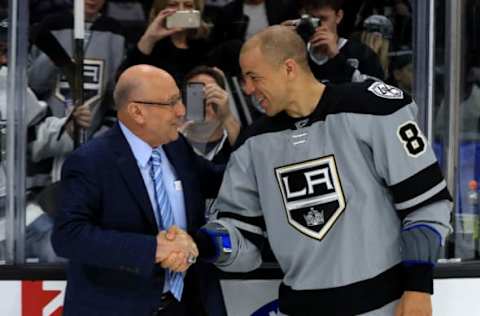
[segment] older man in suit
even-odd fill
[[[204,198],[216,196],[222,178],[223,168],[216,167],[195,154],[184,138],[179,136],[177,130],[185,112],[180,92],[172,77],[164,71],[148,65],[138,65],[128,69],[120,76],[115,92],[119,123],[104,136],[91,141],[72,154],[65,163],[62,174],[63,188],[60,211],[56,219],[52,242],[57,254],[70,259],[67,272],[68,278],[63,315],[116,315],[120,316],[165,315],[206,315],[207,305],[218,310],[208,310],[209,315],[222,315],[223,306],[218,280],[212,273],[213,268],[203,263],[192,264],[199,251],[190,236],[204,223]]]

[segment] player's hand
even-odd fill
[[[432,316],[432,312],[431,295],[428,293],[410,291],[406,291],[402,296],[396,308],[395,312],[395,316]]]
[[[137,45],[138,49],[145,55],[150,55],[156,43],[161,40],[175,33],[179,32],[183,30],[183,28],[177,28],[167,29],[165,25],[165,21],[167,17],[172,15],[177,11],[174,9],[165,9],[160,11],[153,21],[150,24],[145,31]]]
[[[315,29],[315,32],[312,36],[309,42],[312,47],[317,50],[322,54],[327,56],[331,58],[335,57],[339,52],[338,45],[337,43],[338,39],[337,35],[329,30],[326,26],[320,26]]]

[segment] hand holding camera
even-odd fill
[[[316,50],[330,59],[334,57],[339,53],[338,44],[337,45],[338,39],[337,34],[336,34],[323,25],[319,25],[319,26],[315,28],[315,32],[310,39],[310,45]]]
[[[177,27],[167,28],[166,25],[166,19],[169,17],[174,15],[177,11],[173,9],[167,9],[160,11],[156,17],[150,24],[143,35],[138,43],[138,48],[142,53],[146,55],[150,55],[152,51],[155,44],[159,41],[173,34],[185,29]]]
[[[321,20],[322,19],[305,14],[300,19],[284,21],[281,25],[289,27],[293,29],[299,34],[306,43],[308,43],[321,54],[331,58],[335,57],[338,54],[337,35],[333,32],[325,25],[323,25]]]

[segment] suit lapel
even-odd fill
[[[136,160],[127,141],[124,136],[118,124],[112,128],[113,132],[112,139],[113,150],[117,153],[116,162],[122,177],[130,192],[151,225],[158,229],[150,199]]]

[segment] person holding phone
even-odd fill
[[[209,31],[205,22],[201,20],[197,23],[193,23],[189,24],[190,28],[175,27],[175,25],[185,25],[185,23],[178,23],[186,20],[179,15],[185,15],[185,11],[191,11],[187,15],[191,17],[201,15],[204,7],[204,0],[155,0],[151,8],[148,26],[136,46],[129,54],[123,68],[124,69],[136,64],[149,64],[164,69],[172,75],[178,84],[182,84],[184,75],[191,69],[200,64],[204,64],[210,48],[207,40]],[[168,24],[171,28],[167,28],[167,20]]]
[[[225,88],[225,80],[220,70],[218,69],[206,66],[198,66],[191,71],[185,76],[186,86],[186,118],[190,121],[183,130],[183,133],[192,145],[196,153],[216,163],[226,163],[230,156],[231,151],[240,131],[240,123],[234,116],[230,110],[229,96]],[[200,89],[201,93],[197,96],[196,89]]]

